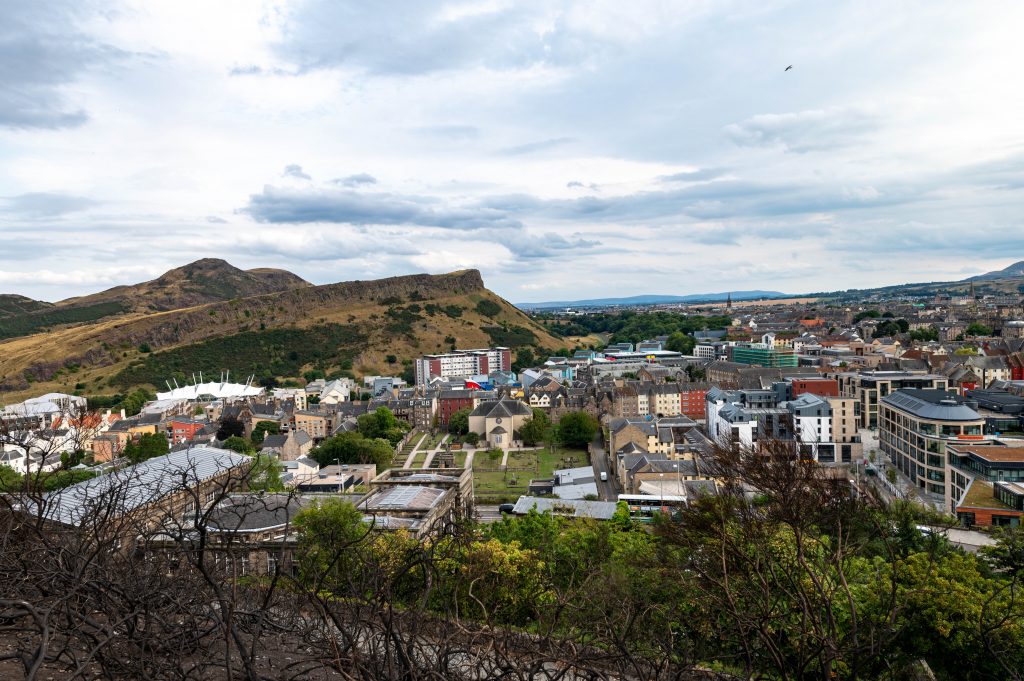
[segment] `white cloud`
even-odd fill
[[[549,3],[412,1],[398,6],[324,0],[287,0],[154,3],[126,0],[98,8],[90,3],[48,4],[46,12],[21,6],[0,30],[0,152],[0,284],[12,292],[58,297],[143,278],[201,256],[222,256],[242,267],[285,266],[316,282],[474,266],[500,294],[550,298],[743,288],[817,290],[959,276],[1007,265],[1006,253],[1024,252],[1024,227],[1019,209],[1024,189],[1024,89],[1010,87],[1024,54],[1016,29],[1024,20],[1024,5],[1006,0],[980,4],[925,0],[894,6],[780,0],[763,3],[556,0]]]

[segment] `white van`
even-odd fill
[[[607,472],[601,472],[600,475],[600,480],[602,481],[606,481],[608,480],[608,476]]]

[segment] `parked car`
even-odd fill
[[[608,476],[607,472],[601,472],[600,475],[600,480],[602,481],[606,481],[608,480]]]
[[[511,503],[503,503],[498,506],[498,511],[503,514],[508,514],[513,512],[515,505]]]

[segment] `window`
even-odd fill
[[[267,552],[267,573],[272,575],[276,572],[278,563],[278,558],[276,554],[272,552]]]

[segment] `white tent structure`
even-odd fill
[[[224,382],[207,382],[172,388],[169,392],[157,393],[157,399],[162,400],[184,399],[189,400],[197,400],[208,397],[216,399],[255,396],[263,394],[266,390],[260,386],[254,386],[247,383],[243,384]]]

